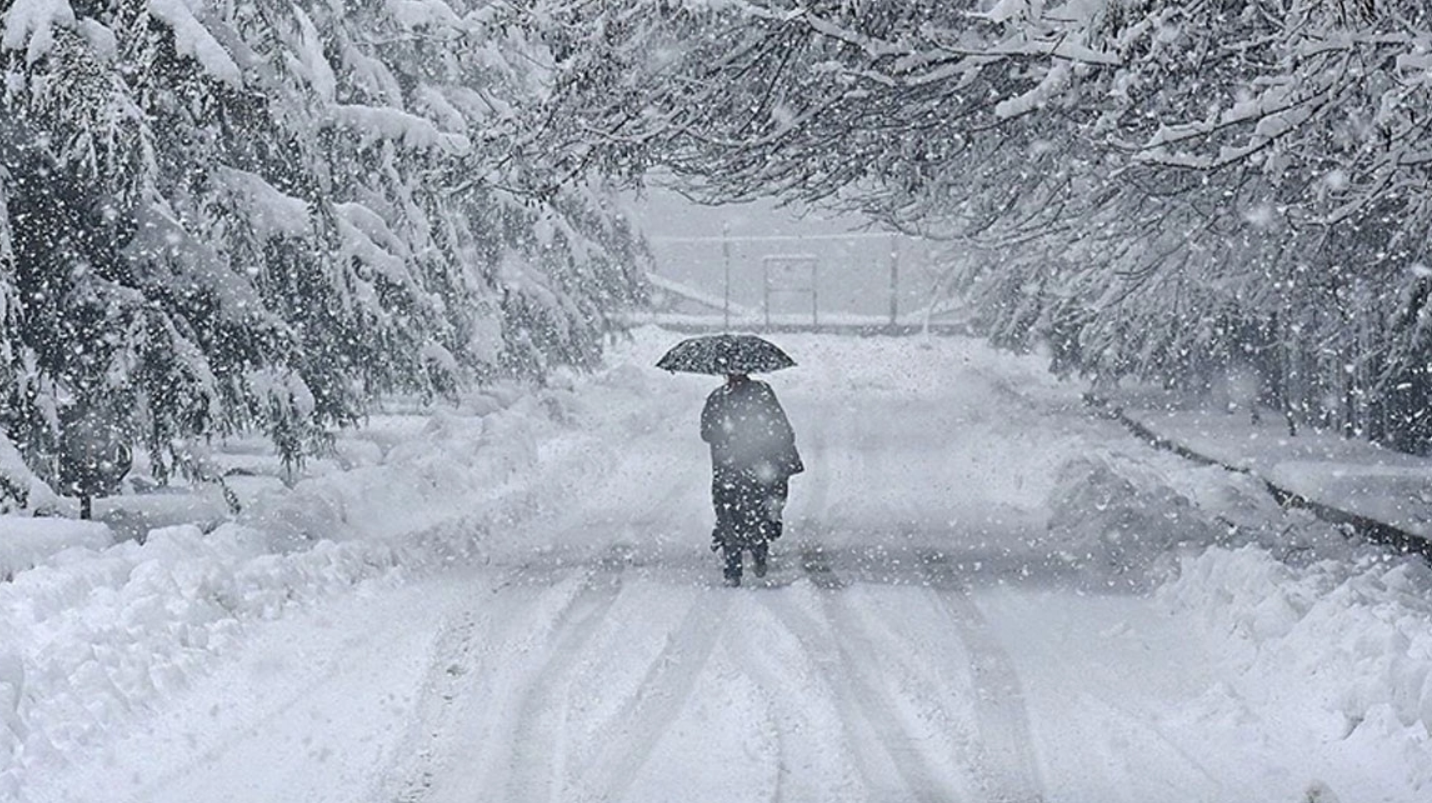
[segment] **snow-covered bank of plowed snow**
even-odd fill
[[[251,629],[317,606],[369,584],[399,584],[482,559],[488,536],[564,503],[575,481],[611,463],[610,443],[582,434],[570,421],[576,401],[569,390],[553,389],[533,397],[489,405],[476,398],[461,411],[442,410],[387,449],[382,463],[319,475],[247,508],[241,519],[205,534],[192,525],[154,530],[143,544],[129,540],[107,548],[71,548],[54,554],[0,586],[0,800],[45,794],[57,772],[71,762],[86,763],[118,733],[149,717],[248,644]],[[623,385],[610,398],[624,404],[632,389]]]
[[[1033,360],[997,355],[975,341],[789,336],[780,341],[801,365],[769,378],[789,413],[809,470],[793,480],[786,537],[777,544],[770,576],[723,589],[709,540],[708,459],[695,423],[711,377],[668,376],[650,367],[677,336],[645,329],[613,353],[611,369],[491,421],[447,415],[425,435],[389,448],[385,483],[369,491],[332,479],[352,527],[326,547],[248,557],[253,584],[280,600],[267,612],[234,615],[219,648],[202,648],[180,683],[118,699],[97,675],[75,688],[76,700],[141,699],[142,704],[76,721],[81,740],[25,696],[15,723],[59,746],[46,754],[16,751],[9,790],[25,801],[193,801],[754,800],[1287,801],[1423,800],[1432,787],[1428,676],[1432,616],[1425,568],[1344,544],[1306,516],[1287,517],[1240,478],[1147,450],[1115,424],[1093,418]],[[290,605],[280,595],[312,586],[295,572],[326,550],[385,555],[378,568]],[[168,655],[184,636],[142,626],[103,630]],[[161,609],[193,603],[195,585],[153,592]],[[88,555],[50,571],[79,574],[104,555]]]

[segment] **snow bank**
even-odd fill
[[[382,463],[333,472],[303,480],[275,504],[242,516],[243,523],[270,534],[274,549],[293,550],[321,540],[391,539],[462,518],[508,492],[522,493],[522,482],[513,483],[538,463],[543,435],[550,435],[559,420],[570,419],[571,396],[549,393],[539,397],[523,397],[499,415],[471,415],[445,410],[434,412],[420,435],[390,447]],[[479,411],[504,406],[499,399],[485,394],[472,403]]]
[[[321,543],[298,555],[272,555],[266,534],[237,525],[227,525],[208,535],[191,525],[155,530],[143,545],[131,541],[105,549],[71,548],[0,586],[0,723],[0,799],[17,794],[23,774],[39,772],[73,752],[102,742],[105,732],[123,718],[180,689],[243,631],[245,621],[277,617],[289,609],[353,587],[358,581],[385,576],[400,563],[398,553],[391,545]]]
[[[1179,558],[1214,546],[1231,547],[1255,544],[1275,559],[1298,565],[1318,560],[1354,560],[1367,551],[1335,526],[1302,509],[1285,510],[1275,501],[1260,478],[1214,466],[1199,466],[1164,452],[1128,453],[1095,449],[1066,461],[1059,469],[1057,483],[1048,496],[1051,548],[1094,587],[1147,589],[1179,575]]]
[[[1432,745],[1432,570],[1421,558],[1407,558],[1355,540],[1305,511],[1281,509],[1256,476],[1196,465],[1167,454],[1100,450],[1065,462],[1050,498],[1050,538],[1087,587],[1151,593],[1177,630],[1185,631],[1225,679],[1190,701],[1169,722],[1170,728],[1218,723],[1254,739],[1257,729],[1239,730],[1266,711],[1306,711],[1314,732],[1285,734],[1324,774],[1314,788],[1338,790],[1343,799],[1383,799],[1374,780],[1401,789],[1432,789],[1432,772],[1424,759]],[[1345,760],[1348,755],[1385,756],[1381,771],[1398,776],[1370,778],[1365,764]],[[1402,755],[1387,755],[1389,745],[1398,745]]]
[[[0,550],[21,524],[36,533],[53,527],[53,536],[30,553],[0,552],[0,567],[14,565],[13,581],[0,584],[0,799],[12,799],[30,781],[72,757],[108,742],[108,732],[186,684],[215,661],[254,621],[271,619],[365,583],[391,583],[483,557],[493,541],[561,501],[612,457],[580,434],[579,424],[590,426],[588,405],[570,386],[538,390],[504,385],[470,397],[456,409],[433,412],[418,432],[385,421],[367,442],[360,431],[341,440],[347,444],[334,461],[288,488],[265,476],[265,489],[241,517],[207,532],[192,524],[154,529],[144,538],[113,544],[106,526],[55,519],[0,519]],[[660,403],[643,397],[644,372],[619,370],[585,381],[610,403],[594,412],[617,410],[640,417],[644,404]],[[120,507],[143,505],[143,497],[101,500]]]
[[[1394,557],[1383,551],[1368,551],[1354,560],[1319,560],[1301,567],[1291,565],[1263,547],[1250,545],[1234,549],[1211,548],[1183,560],[1180,576],[1160,589],[1158,597],[1210,643],[1223,646],[1225,658],[1241,666],[1238,694],[1249,699],[1284,698],[1326,712],[1326,730],[1319,738],[1334,745],[1367,737],[1387,744],[1387,736],[1395,733],[1399,742],[1432,746],[1432,571],[1423,560]],[[1432,785],[1431,777],[1415,781]]]
[[[1051,493],[1049,529],[1059,556],[1076,569],[1094,586],[1139,588],[1159,576],[1154,568],[1167,565],[1176,546],[1212,544],[1225,534],[1227,528],[1169,484],[1166,474],[1143,460],[1124,454],[1104,451],[1090,453],[1068,461],[1060,468],[1057,485]]]
[[[1321,731],[1306,736],[1310,750],[1342,755],[1361,749],[1380,756],[1391,743],[1416,753],[1400,764],[1410,776],[1393,782],[1404,789],[1432,788],[1432,773],[1425,769],[1425,754],[1432,744],[1432,571],[1424,560],[1363,543],[1303,510],[1282,510],[1267,492],[1262,477],[1331,505],[1416,530],[1414,517],[1424,508],[1425,461],[1330,435],[1308,433],[1289,439],[1278,421],[1251,424],[1246,418],[1194,411],[1138,413],[1151,429],[1201,453],[1251,470],[1250,475],[1175,464],[1162,471],[1166,483],[1227,531],[1211,540],[1188,542],[1155,597],[1197,638],[1217,653],[1209,658],[1235,667],[1229,688],[1213,689],[1187,717],[1227,718],[1246,708],[1273,710],[1291,706],[1320,713]],[[1374,799],[1365,777],[1325,778],[1335,790],[1366,790],[1362,799]]]
[[[1282,510],[1255,476],[1195,465],[1165,454],[1125,454],[1103,451],[1067,461],[1051,499],[1051,537],[1088,579],[1109,587],[1152,587],[1155,599],[1195,637],[1215,651],[1209,660],[1233,666],[1231,686],[1208,691],[1184,717],[1219,721],[1243,710],[1283,710],[1290,706],[1321,712],[1322,731],[1307,737],[1319,750],[1374,750],[1391,743],[1432,747],[1432,570],[1421,558],[1406,558],[1355,540],[1303,510]],[[1364,778],[1328,778],[1333,789],[1358,789]],[[1409,789],[1432,784],[1431,776],[1405,779]],[[1408,772],[1422,772],[1426,761],[1408,760]]]
[[[9,581],[19,572],[33,567],[48,557],[70,548],[100,549],[112,543],[113,535],[105,524],[92,521],[79,521],[62,518],[10,516],[0,515],[0,581]]]

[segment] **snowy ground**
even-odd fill
[[[610,369],[529,398],[485,396],[429,418],[391,417],[348,439],[343,461],[292,486],[256,483],[240,522],[159,530],[145,541],[33,555],[0,590],[0,798],[27,801],[382,801],[574,800],[999,801],[1424,801],[1432,794],[1432,575],[1424,565],[1349,543],[1302,513],[1282,514],[1251,477],[1193,465],[1143,447],[1114,422],[1094,418],[1034,360],[1013,360],[966,339],[780,338],[801,366],[770,377],[792,419],[809,471],[793,480],[787,530],[767,579],[724,589],[709,551],[708,466],[695,421],[711,378],[666,375],[649,367],[676,336],[648,328],[613,352]]]

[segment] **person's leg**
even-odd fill
[[[717,522],[713,529],[711,550],[723,552],[723,575],[728,585],[739,585],[742,572],[742,533],[745,505],[738,477],[719,471],[713,478],[712,493]]]
[[[728,505],[724,509],[728,526],[723,536],[726,567],[725,571],[728,582],[738,585],[743,569],[743,551],[751,550],[754,556],[757,545],[764,545],[765,487],[744,473],[732,477],[726,489]],[[764,574],[763,559],[759,571]]]
[[[711,489],[712,502],[715,515],[715,521],[712,532],[711,551],[719,551],[725,543],[728,535],[733,530],[733,509],[736,503],[733,484],[727,473],[717,469],[713,474]]]
[[[767,486],[749,477],[743,477],[737,488],[737,503],[734,509],[738,528],[738,538],[748,548],[765,540],[764,524],[767,518],[765,501],[767,493]]]
[[[733,541],[723,545],[724,557],[723,577],[728,585],[736,586],[740,585],[743,569],[742,545]]]

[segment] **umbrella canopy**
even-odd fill
[[[796,362],[774,344],[755,335],[743,334],[720,334],[695,337],[680,342],[666,353],[657,363],[657,367],[670,371],[719,375],[761,373],[794,366]]]

